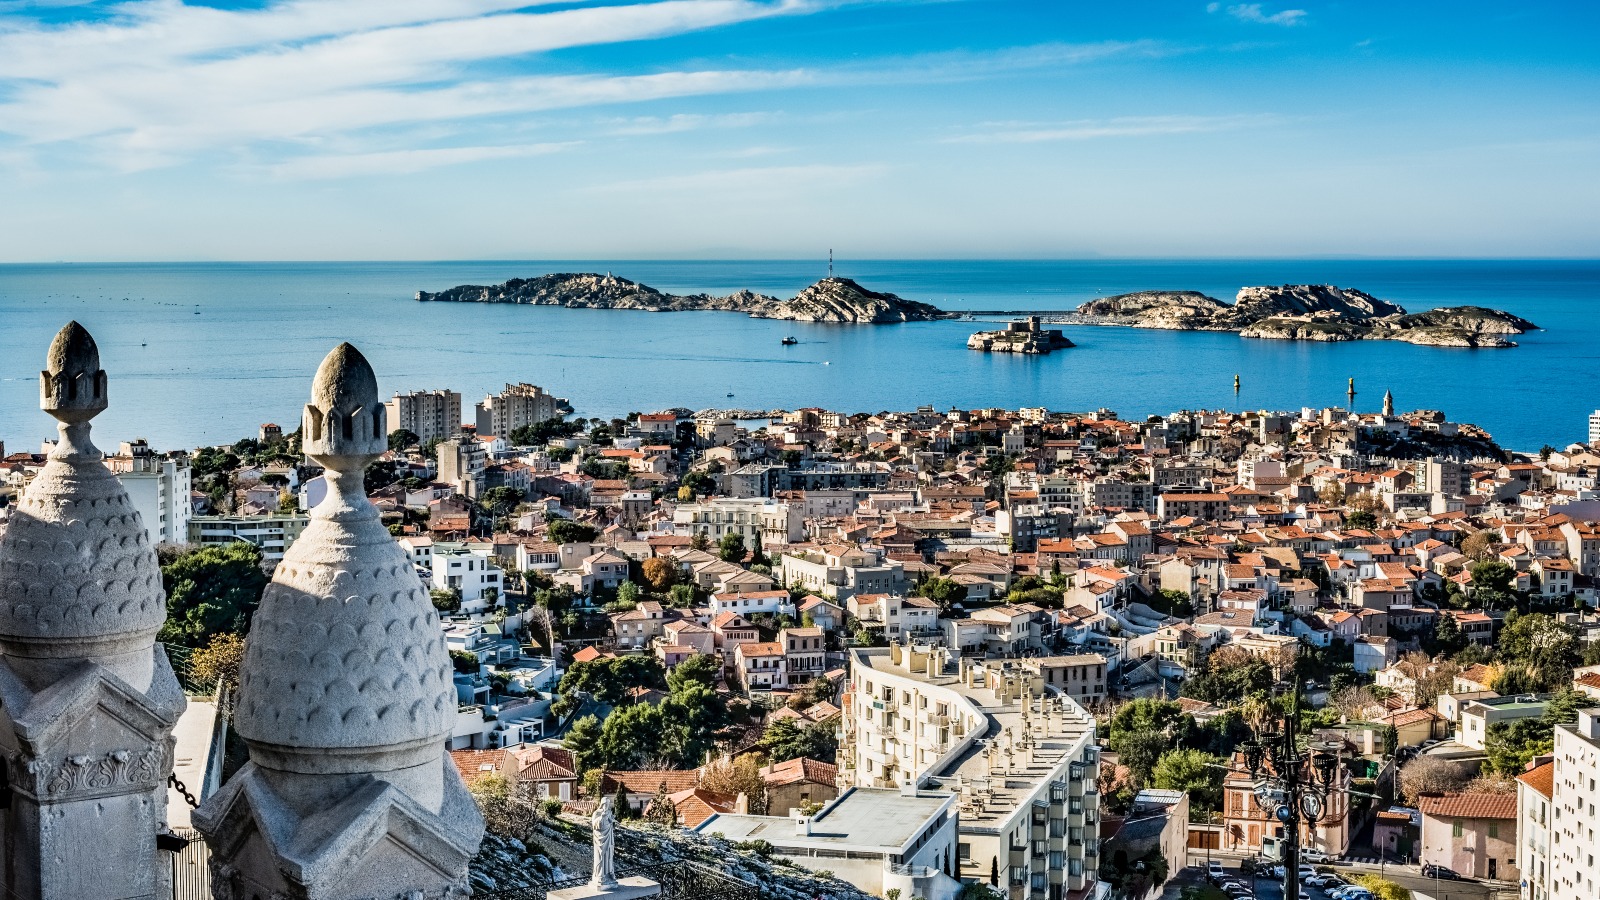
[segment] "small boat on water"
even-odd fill
[[[799,341],[793,336],[786,336],[781,341],[781,345],[787,346],[796,345]]]
[[[735,396],[733,392],[729,392],[725,395],[730,398],[731,398]]]

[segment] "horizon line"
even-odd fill
[[[378,265],[411,264],[423,265],[533,263],[807,263],[828,259],[824,255],[816,257],[716,256],[624,257],[577,256],[569,257],[398,258],[390,259],[177,259],[16,260],[0,261],[1,266],[223,265]],[[1600,263],[1600,256],[1444,256],[1440,255],[1396,256],[1314,254],[1250,256],[1239,255],[1061,256],[872,256],[845,258],[843,262],[971,262],[1050,263],[1073,262],[1282,262],[1305,261],[1338,262],[1539,262]]]

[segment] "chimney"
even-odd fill
[[[907,780],[903,781],[900,785],[899,790],[900,795],[904,797],[916,797],[918,789],[916,780],[908,776]]]
[[[795,817],[795,834],[799,836],[807,836],[811,835],[811,831],[812,817],[802,814]]]
[[[1600,708],[1589,708],[1578,712],[1578,723],[1577,730],[1583,736],[1592,740],[1600,740]]]

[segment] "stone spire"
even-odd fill
[[[94,340],[80,324],[71,321],[53,340],[41,379],[41,407],[59,421],[60,442],[13,512],[0,546],[0,743],[10,780],[11,802],[3,812],[3,875],[9,897],[38,898],[149,898],[163,890],[169,868],[158,859],[154,836],[166,825],[166,780],[172,769],[172,729],[187,702],[156,637],[165,619],[165,600],[158,563],[145,529],[120,480],[108,470],[90,437],[91,420],[107,407],[107,381]]]
[[[1383,400],[1383,415],[1390,417],[1394,416],[1394,401],[1392,391],[1386,390]]]
[[[466,866],[481,842],[483,821],[444,749],[458,705],[439,618],[404,552],[382,524],[363,487],[364,467],[387,449],[385,413],[371,366],[348,342],[330,352],[316,374],[302,421],[303,449],[326,469],[328,496],[311,514],[312,521],[281,561],[255,615],[247,643],[234,726],[249,748],[251,762],[194,814],[212,849],[213,893],[221,900],[273,897],[309,900],[467,897]]]

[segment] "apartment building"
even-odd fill
[[[192,516],[188,522],[188,543],[201,546],[221,546],[241,540],[254,544],[262,551],[264,568],[271,572],[310,522],[309,516],[296,513],[259,516]]]
[[[681,536],[704,535],[714,544],[730,533],[741,535],[747,548],[781,546],[805,540],[806,535],[802,510],[787,503],[765,498],[719,498],[698,503],[680,504],[673,513],[674,534]]]
[[[1517,832],[1515,866],[1522,875],[1520,896],[1525,900],[1549,900],[1549,855],[1555,763],[1551,761],[1543,763],[1517,776]]]
[[[1546,896],[1553,898],[1592,898],[1600,895],[1600,868],[1596,861],[1594,836],[1600,825],[1600,808],[1594,801],[1600,776],[1600,708],[1579,710],[1577,724],[1556,725],[1554,730],[1553,771],[1550,800],[1551,804],[1548,881],[1542,886]]]
[[[536,385],[522,383],[514,385],[508,383],[500,394],[487,396],[475,406],[476,433],[480,436],[496,436],[510,441],[511,433],[519,428],[560,417],[562,401]]]
[[[479,440],[469,437],[454,437],[437,444],[438,483],[449,485],[462,496],[475,499],[485,491],[485,471],[487,467],[487,456],[484,446]]]
[[[429,390],[395,394],[387,403],[387,427],[392,431],[403,429],[412,432],[424,444],[432,440],[448,440],[461,432],[462,420],[462,398],[459,393],[448,390]]]
[[[889,559],[878,549],[839,545],[792,550],[783,552],[780,568],[782,585],[804,590],[834,600],[844,600],[859,593],[879,593],[904,594],[909,586],[901,562]]]
[[[502,571],[487,554],[474,552],[461,545],[439,542],[432,546],[430,566],[431,572],[430,588],[437,590],[453,590],[461,593],[462,611],[470,613],[486,611],[502,597],[504,587]]]
[[[1109,896],[1109,887],[1098,881],[1098,762],[1094,720],[1079,704],[1015,661],[960,659],[943,646],[907,643],[851,650],[851,674],[844,699],[843,740],[839,756],[841,784],[868,787],[943,790],[955,795],[958,813],[958,877],[986,883],[995,874],[1008,900],[1084,900]]]
[[[185,543],[188,539],[188,525],[192,512],[190,497],[192,482],[188,457],[182,454],[170,455],[156,454],[143,439],[132,442],[122,442],[116,455],[105,457],[105,464],[121,481],[133,506],[139,513],[152,545]]]

